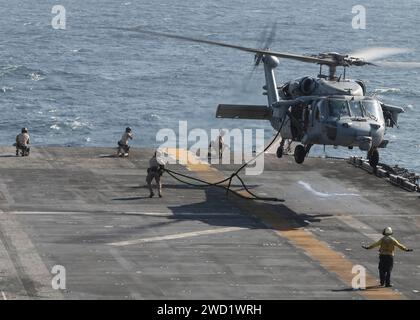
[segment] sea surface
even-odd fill
[[[156,134],[161,128],[171,128],[177,132],[180,119],[188,121],[188,129],[235,128],[264,128],[267,140],[274,133],[267,121],[238,121],[215,118],[216,106],[220,103],[266,104],[262,89],[264,81],[262,68],[258,68],[251,79],[253,56],[239,51],[128,32],[118,28],[140,26],[147,29],[218,40],[251,47],[259,47],[271,26],[276,22],[278,30],[271,46],[273,50],[307,54],[332,51],[350,53],[362,48],[376,46],[410,48],[411,52],[388,58],[399,61],[420,61],[420,2],[416,0],[345,0],[341,1],[265,0],[256,1],[246,0],[215,1],[205,0],[59,0],[12,0],[0,0],[0,145],[11,145],[20,128],[25,126],[29,128],[33,145],[88,146],[115,146],[126,126],[131,126],[135,132],[134,147],[157,147]],[[407,113],[400,115],[400,127],[388,130],[389,147],[381,151],[382,160],[390,165],[397,164],[420,172],[420,69],[370,67],[354,67],[347,71],[347,77],[366,80],[368,92],[391,104],[403,106]],[[307,75],[315,76],[318,72],[317,66],[282,59],[276,75],[279,83]],[[352,29],[352,8],[355,4],[366,7],[366,29]],[[52,27],[53,5],[62,5],[66,10],[66,30],[57,30]],[[343,148],[335,149],[326,147],[327,155],[345,156],[364,154],[356,150],[351,152]],[[313,149],[313,154],[323,154],[323,147]]]

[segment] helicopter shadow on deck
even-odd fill
[[[226,196],[226,192],[218,188],[204,188],[205,195],[205,199],[201,202],[167,206],[173,215],[162,214],[162,216],[156,215],[152,219],[165,219],[161,221],[149,221],[144,218],[151,218],[150,214],[139,212],[135,214],[109,213],[110,216],[120,216],[131,217],[130,228],[114,228],[102,231],[94,231],[90,234],[81,236],[79,235],[62,238],[58,243],[78,243],[85,242],[101,244],[125,240],[131,237],[144,237],[147,231],[154,228],[161,228],[183,222],[200,222],[212,227],[238,227],[252,229],[264,229],[271,230],[264,222],[248,213],[247,213],[235,203],[237,196],[233,195]],[[282,203],[273,203],[265,202],[260,204],[265,207],[269,206],[270,211],[289,221],[293,221],[293,225],[286,225],[276,230],[289,230],[304,227],[310,223],[320,222],[322,217],[326,217],[331,215],[312,215],[300,214],[292,210]],[[141,203],[149,201],[165,201],[165,198],[170,196],[170,188],[182,190],[191,190],[204,189],[191,186],[177,185],[165,185],[167,190],[164,197],[160,199],[158,198],[148,199],[144,196],[111,199],[114,201],[129,201],[142,200]]]
[[[170,195],[171,191],[169,190],[203,190],[207,187],[199,187],[181,184],[165,184],[164,186],[165,194]],[[146,199],[150,199],[148,195],[148,189],[147,185],[140,185],[136,186],[131,186],[127,188],[132,189],[141,189],[145,190],[145,195],[134,197],[124,197],[110,199],[113,201],[133,201]],[[245,189],[241,186],[243,185],[236,184],[232,184],[231,187],[236,189],[234,190],[239,191],[241,191]],[[258,185],[247,185],[247,189],[251,190],[258,187]],[[164,199],[161,200],[164,201]]]
[[[136,186],[130,186],[125,188],[129,189],[140,190],[144,190],[144,194],[139,196],[131,197],[124,197],[114,198],[110,200],[112,201],[134,201],[139,200],[150,199],[149,195],[148,197],[149,192],[148,187],[147,185],[138,185]],[[172,189],[191,190],[196,188],[192,186],[175,184],[173,185],[165,184],[164,187],[165,191],[166,189]],[[154,185],[153,187],[154,191],[156,188]],[[168,192],[170,195],[170,191],[168,190],[167,194]],[[161,200],[164,201],[164,198]]]
[[[176,206],[167,206],[174,214],[168,219],[181,220],[200,220],[210,225],[225,226],[237,226],[248,227],[251,229],[270,229],[263,221],[249,213],[243,212],[246,211],[235,203],[239,197],[232,194],[227,195],[223,189],[210,188],[205,190],[206,200],[201,202]],[[282,219],[293,222],[293,227],[290,223],[275,229],[281,231],[304,227],[311,223],[320,222],[322,217],[329,217],[332,215],[324,214],[314,215],[300,214],[287,207],[285,204],[265,201],[263,203],[259,201],[258,205],[263,206],[275,214],[280,215]],[[257,201],[255,200],[242,200],[245,201]],[[237,187],[242,187],[242,185],[237,185]],[[251,186],[255,188],[259,186]]]
[[[210,225],[221,226],[238,226],[239,222],[243,226],[248,223],[250,228],[262,228],[267,229],[267,226],[258,218],[246,213],[232,200],[239,197],[232,194],[226,195],[226,191],[220,188],[214,187],[199,187],[181,184],[164,184],[164,197],[159,200],[165,202],[165,198],[171,196],[171,190],[199,190],[205,192],[205,200],[201,202],[178,205],[174,205],[166,207],[174,214],[166,218],[174,221],[179,221],[198,220],[206,223]],[[279,214],[281,218],[293,222],[293,229],[304,227],[311,223],[321,222],[321,218],[332,216],[328,214],[309,215],[297,213],[282,203],[269,202],[265,201],[264,203],[258,201],[258,205],[263,206],[275,214]],[[124,197],[111,199],[114,201],[124,201],[149,200],[148,193],[148,188],[145,184],[138,186],[131,186],[130,189],[144,189],[147,195],[143,195],[136,197]],[[243,190],[242,184],[231,184],[232,190],[239,191]],[[255,184],[246,186],[250,190],[256,189],[260,186]],[[287,226],[282,226],[279,231],[290,230],[291,228]],[[143,215],[139,212],[138,217]],[[254,200],[243,200],[246,201],[256,201]]]

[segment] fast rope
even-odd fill
[[[211,183],[207,181],[187,175],[165,168],[164,171],[168,173],[171,177],[180,182],[191,186],[198,187],[216,187],[221,188],[226,190],[226,196],[230,192],[244,199],[251,200],[275,201],[279,202],[283,202],[286,200],[273,197],[264,197],[258,196],[249,190],[242,178],[239,175],[240,172],[259,157],[267,151],[278,138],[285,121],[286,116],[284,116],[283,120],[275,136],[269,144],[258,154],[253,158],[245,163],[228,177],[224,179],[217,182]],[[239,180],[243,188],[251,197],[245,196],[237,191],[231,189],[232,181],[235,177]],[[194,183],[186,181],[178,177],[180,177],[202,183],[200,184]],[[228,182],[228,186],[222,185],[226,182]]]

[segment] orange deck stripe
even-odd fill
[[[341,253],[334,250],[308,230],[302,229],[295,220],[282,217],[279,213],[263,203],[255,201],[244,200],[239,197],[231,197],[232,200],[241,207],[260,219],[268,226],[272,228],[279,236],[288,240],[293,246],[302,250],[315,261],[316,261],[327,271],[336,275],[340,280],[351,288],[351,283],[354,276],[351,272],[354,264]],[[195,159],[186,165],[187,169],[196,173],[202,179],[211,182],[219,181],[226,178],[223,174],[216,169],[205,163],[197,163],[196,159],[194,155],[185,150],[172,148],[167,151],[178,160],[183,157],[183,159]],[[406,299],[403,295],[388,288],[379,288],[357,291],[357,293],[368,299],[394,300],[399,299]],[[376,278],[366,272],[366,285],[368,288],[377,286]],[[250,196],[244,191],[237,191],[245,196]]]

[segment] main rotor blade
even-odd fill
[[[204,39],[184,36],[161,32],[146,30],[139,27],[135,27],[133,28],[118,28],[119,30],[123,30],[137,32],[157,36],[170,38],[200,43],[230,48],[247,52],[264,54],[287,59],[291,59],[303,62],[314,63],[330,64],[334,64],[334,61],[332,59],[324,58],[319,58],[301,55],[272,51],[268,50],[251,48],[247,47],[230,44],[222,42]]]
[[[366,48],[350,54],[348,55],[351,57],[362,59],[366,61],[374,61],[380,59],[382,59],[389,56],[394,55],[405,53],[412,51],[412,50],[404,48],[400,48],[380,47],[369,47],[371,48]]]
[[[409,62],[389,61],[378,61],[374,63],[376,64],[375,65],[382,67],[392,68],[409,69],[415,69],[420,68],[420,62]]]
[[[278,23],[274,22],[271,27],[271,30],[269,31],[268,25],[265,25],[264,29],[259,38],[259,42],[256,46],[261,49],[266,49],[270,48],[274,40],[276,34],[277,24]],[[257,54],[256,53],[254,61],[254,65],[252,69],[248,74],[242,81],[241,90],[244,92],[248,92],[248,88],[251,81],[256,71],[261,60],[261,55]]]

